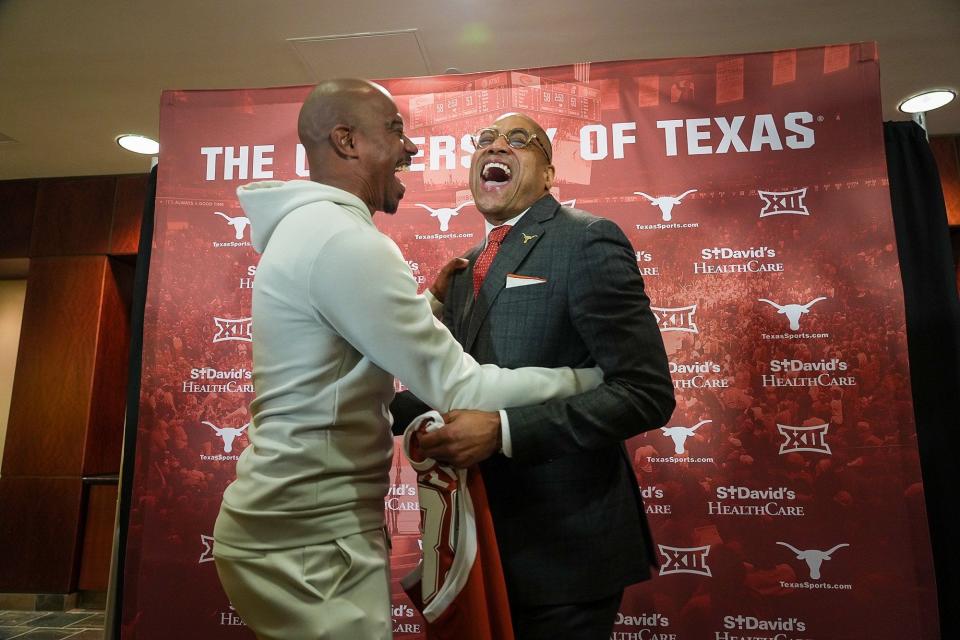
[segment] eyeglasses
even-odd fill
[[[536,144],[544,154],[548,162],[552,161],[550,155],[536,134],[522,128],[515,128],[505,133],[501,132],[494,128],[485,128],[480,130],[475,134],[471,138],[476,149],[484,149],[494,144],[499,137],[503,136],[511,148],[516,149],[521,149],[525,148],[532,143]]]

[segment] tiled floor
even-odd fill
[[[0,611],[0,640],[10,640],[14,638],[26,640],[62,640],[68,638],[72,640],[102,640],[103,636],[104,614],[98,611],[74,610],[67,612],[50,612],[16,611]]]

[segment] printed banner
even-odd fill
[[[860,44],[732,56],[605,63],[384,81],[405,117],[408,135],[421,149],[405,179],[408,189],[396,215],[376,214],[375,223],[398,244],[422,289],[432,281],[442,264],[483,240],[483,221],[469,193],[470,134],[508,111],[524,111],[539,121],[553,140],[558,200],[616,221],[631,240],[669,353],[678,406],[668,425],[627,442],[660,555],[659,576],[627,590],[613,634],[614,640],[816,640],[937,638],[936,598],[910,392],[903,300],[885,170],[876,47]],[[155,236],[144,337],[141,408],[124,593],[123,638],[203,637],[215,640],[252,637],[220,588],[212,558],[212,531],[223,490],[234,478],[235,461],[248,442],[252,382],[250,292],[259,259],[250,244],[250,227],[235,197],[236,186],[256,180],[306,178],[306,159],[296,137],[297,112],[310,87],[254,90],[166,92],[163,96]],[[397,448],[385,510],[393,539],[394,637],[424,638],[422,621],[396,583],[419,558],[416,479]]]

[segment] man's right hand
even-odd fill
[[[419,434],[419,443],[423,454],[457,468],[467,468],[497,453],[500,447],[500,433],[501,425],[499,412],[468,411],[455,410],[443,415],[445,426],[429,433]]]
[[[466,268],[469,264],[467,259],[460,257],[456,257],[447,262],[441,269],[439,273],[429,289],[434,298],[441,303],[445,303],[445,297],[449,288],[450,280],[455,271],[460,271]]]

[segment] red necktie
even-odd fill
[[[505,237],[512,227],[507,225],[503,225],[493,228],[489,233],[486,246],[478,258],[474,266],[473,274],[474,294],[476,299],[486,275]]]

